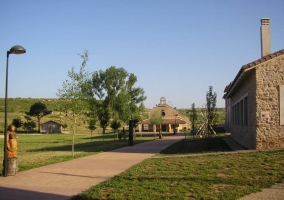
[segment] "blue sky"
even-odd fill
[[[8,96],[12,98],[20,97],[25,98],[57,98],[56,93],[62,86],[63,81],[68,78],[66,73],[74,66],[78,72],[82,59],[76,54],[82,54],[85,49],[89,50],[90,55],[86,70],[92,72],[99,70],[104,70],[110,66],[123,67],[130,73],[134,73],[138,79],[136,86],[142,87],[147,97],[145,104],[146,108],[151,108],[158,104],[161,97],[166,97],[168,105],[179,108],[189,108],[193,102],[198,107],[202,107],[206,101],[206,94],[209,86],[213,86],[213,91],[217,93],[217,107],[224,107],[223,92],[226,85],[235,78],[241,66],[260,58],[260,18],[270,18],[271,30],[272,53],[284,48],[284,0],[278,0],[150,0],[72,0],[48,0],[44,1],[28,0],[1,1],[0,14],[1,31],[0,46],[0,73],[1,77],[0,86],[0,98],[5,98],[5,83],[6,53],[13,45],[21,45],[26,48],[27,53],[22,55],[9,55],[9,89]]]

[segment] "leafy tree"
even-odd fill
[[[191,106],[191,110],[190,117],[192,125],[192,130],[196,129],[195,128],[195,123],[197,119],[197,115],[195,107],[195,103],[194,102]]]
[[[25,130],[26,129],[28,131],[30,127],[33,131],[34,128],[36,128],[36,123],[33,121],[26,121],[28,122],[24,122],[23,126]]]
[[[85,69],[88,59],[88,55],[89,55],[87,50],[85,50],[83,54],[79,55],[82,59],[83,60],[78,73],[76,73],[74,67],[72,67],[71,71],[68,71],[68,75],[69,79],[68,79],[63,82],[62,89],[58,89],[58,91],[57,95],[60,99],[67,100],[68,104],[66,104],[66,109],[71,111],[72,113],[73,124],[72,147],[72,154],[74,158],[74,143],[75,138],[74,138],[77,126],[77,117],[82,114],[84,114],[86,109],[88,109],[88,107],[87,100],[91,98],[92,98],[92,94],[89,73],[85,71]]]
[[[26,112],[26,115],[28,115],[32,117],[36,117],[37,118],[38,126],[38,133],[40,133],[40,124],[41,118],[42,118],[47,115],[51,114],[52,112],[51,110],[47,110],[47,108],[45,104],[41,102],[36,102],[38,103],[33,104],[30,108],[29,112]]]
[[[29,116],[28,115],[24,116],[27,121],[31,121],[33,119]]]
[[[109,124],[110,118],[111,120],[110,112],[110,108],[108,104],[107,100],[104,101],[99,104],[102,105],[98,107],[97,111],[97,115],[100,122],[100,125],[103,129],[103,133],[101,134],[105,134],[105,131],[107,127]]]
[[[133,113],[133,107],[135,106],[132,101],[131,103],[131,98],[130,94],[126,91],[121,91],[117,96],[114,107],[114,109],[116,112],[117,113],[117,117],[126,125],[131,118],[131,113]]]
[[[97,103],[97,108],[98,118],[102,127],[106,127],[109,123],[110,118],[117,118],[126,124],[131,117],[134,112],[139,110],[136,104],[142,103],[146,98],[144,95],[144,90],[141,88],[135,88],[134,85],[137,81],[137,77],[131,73],[129,74],[125,69],[121,68],[116,68],[114,65],[104,71],[94,71],[92,81],[94,97],[97,98],[102,102]],[[136,98],[135,102],[131,101],[134,97]]]
[[[95,123],[96,125],[96,120],[95,119],[91,119],[90,121],[89,119],[89,124],[88,128],[92,131],[96,129]]]
[[[67,123],[64,123],[62,126],[63,129],[66,129],[68,127]]]
[[[22,122],[20,118],[14,118],[12,122],[12,123],[16,128],[17,129],[21,127],[22,126]]]
[[[91,132],[91,139],[92,137],[92,133],[96,128],[95,124],[96,126],[96,120],[97,119],[93,118],[89,120],[89,126],[88,127]]]
[[[117,133],[119,128],[121,127],[121,123],[117,120],[116,119],[111,122],[111,127],[114,131],[115,132]]]
[[[163,120],[162,115],[160,112],[156,111],[152,113],[152,116],[151,114],[149,121],[150,119],[150,123],[156,125],[156,126],[159,125],[161,126],[162,120]],[[156,131],[154,132],[156,133]],[[155,135],[156,138],[156,134]]]

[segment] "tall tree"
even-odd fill
[[[191,110],[190,117],[192,125],[192,130],[196,129],[195,128],[195,123],[197,119],[197,115],[195,107],[195,103],[194,102],[191,106]]]
[[[92,89],[90,79],[90,73],[85,71],[85,68],[87,64],[88,58],[89,55],[88,50],[85,50],[83,54],[78,54],[82,59],[83,60],[78,73],[76,73],[74,67],[69,71],[68,70],[68,75],[69,79],[67,79],[63,82],[62,89],[58,89],[58,91],[57,96],[61,99],[66,100],[67,104],[66,105],[66,109],[71,111],[72,113],[73,124],[72,145],[72,155],[74,158],[74,152],[75,134],[77,126],[77,120],[78,116],[84,114],[88,108],[88,104],[87,100],[93,98]]]
[[[103,130],[102,134],[105,134],[106,129],[109,124],[111,118],[111,114],[110,107],[107,100],[106,100],[99,102],[99,103],[97,107],[97,115],[100,122],[100,126],[101,126]]]
[[[118,119],[122,121],[125,124],[127,124],[129,120],[130,118],[131,120],[131,114],[133,114],[133,107],[135,106],[133,102],[131,101],[131,97],[129,93],[125,90],[122,90],[117,96],[114,106],[114,110],[116,111]]]
[[[47,108],[45,104],[41,102],[37,102],[31,106],[29,112],[24,112],[28,115],[32,117],[36,117],[38,122],[38,133],[40,133],[40,124],[41,118],[42,118],[47,115],[51,114],[52,112],[51,110],[47,110]]]
[[[211,86],[209,86],[209,90],[206,94],[206,101],[205,108],[201,113],[202,120],[203,122],[201,126],[196,134],[197,136],[202,137],[209,138],[208,143],[208,148],[210,148],[210,141],[209,143],[211,136],[217,135],[212,126],[215,120],[218,115],[216,114],[217,110],[216,105],[216,101],[217,95],[215,91],[213,94],[213,87]]]
[[[213,123],[216,117],[218,117],[217,114],[216,102],[217,96],[216,92],[213,93],[213,87],[211,86],[209,86],[209,90],[206,94],[206,113],[208,121],[208,125],[212,126],[214,125]]]
[[[114,65],[104,71],[95,71],[92,78],[93,90],[94,96],[100,100],[101,102],[96,105],[100,105],[97,110],[98,114],[98,118],[101,123],[101,126],[105,127],[109,123],[108,119],[113,118],[117,118],[126,124],[129,119],[130,121],[131,115],[138,109],[135,109],[139,103],[141,104],[146,98],[144,95],[144,91],[141,87],[135,88],[134,86],[137,81],[137,77],[131,73],[129,74],[125,69],[121,68],[116,68]],[[131,100],[135,97],[136,98],[135,103]]]

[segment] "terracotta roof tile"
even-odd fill
[[[260,60],[256,60],[255,62],[254,60],[255,65],[256,65],[262,62]]]
[[[273,58],[277,56],[275,54],[271,54],[271,58]]]
[[[246,69],[250,67],[246,64],[247,65],[243,65],[242,68],[242,69]]]
[[[166,125],[169,124],[184,124],[188,123],[184,120],[180,119],[176,118],[178,119],[163,119],[162,122],[163,126],[165,123]],[[139,123],[144,124],[151,124],[150,120],[148,119],[145,120]]]
[[[224,92],[226,92],[223,97],[224,98],[228,97],[227,96],[227,95],[234,86],[239,81],[237,81],[239,77],[240,77],[243,72],[243,71],[247,69],[255,66],[263,62],[267,61],[280,55],[284,54],[284,49],[280,50],[276,52],[265,56],[259,59],[247,64],[242,66],[240,70],[233,81],[231,83],[229,88],[227,88],[227,85]]]
[[[263,57],[259,59],[260,63],[265,61],[265,59]]]
[[[253,62],[248,64],[250,68],[251,67],[255,66],[255,63]]]

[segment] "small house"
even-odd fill
[[[41,127],[41,133],[62,133],[62,124],[51,120],[46,122],[45,122],[40,125]]]

